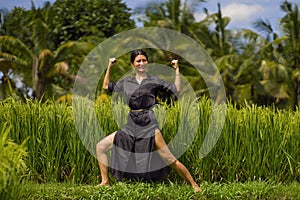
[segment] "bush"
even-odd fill
[[[17,199],[20,192],[20,182],[26,168],[25,162],[24,160],[26,155],[25,146],[25,140],[21,145],[15,144],[10,138],[9,140],[8,134],[11,128],[4,124],[0,132],[0,153],[1,151],[0,158],[0,199]]]

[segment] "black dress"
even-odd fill
[[[167,82],[155,76],[148,75],[140,84],[137,81],[134,77],[127,77],[117,82],[110,82],[108,88],[109,92],[121,92],[124,96],[127,103],[131,110],[128,115],[128,120],[126,125],[117,132],[114,138],[112,153],[111,173],[119,182],[124,178],[134,180],[159,181],[163,179],[169,174],[170,170],[169,168],[155,151],[154,146],[154,138],[155,130],[159,126],[152,109],[156,102],[156,97],[161,93],[173,96],[177,93],[175,85]]]

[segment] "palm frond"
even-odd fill
[[[31,50],[22,42],[18,39],[14,37],[6,35],[2,36],[0,36],[0,41],[1,51],[10,53],[16,56],[17,57],[23,58],[25,60],[33,57],[33,54]]]

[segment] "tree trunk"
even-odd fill
[[[38,72],[39,60],[37,55],[34,55],[33,59],[32,74],[32,87],[36,97],[37,94],[36,93],[38,81]]]
[[[295,83],[295,90],[294,105],[294,110],[298,109],[296,108],[300,106],[299,100],[300,94],[300,82],[296,80]]]
[[[36,99],[42,102],[45,100],[44,95],[45,91],[45,87],[47,83],[47,81],[40,78],[39,78],[36,85],[35,96]]]
[[[7,85],[6,80],[6,76],[4,73],[2,77],[1,76],[1,81],[2,83],[0,89],[0,101],[1,99],[1,95],[4,100],[7,96],[7,90],[6,83]],[[2,96],[1,94],[2,92]]]

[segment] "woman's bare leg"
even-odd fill
[[[156,129],[155,136],[155,147],[158,151],[159,154],[164,161],[172,168],[185,180],[192,186],[195,192],[201,192],[202,190],[194,180],[187,168],[178,160],[176,158],[170,151],[167,146],[160,131],[161,130]]]
[[[114,132],[103,139],[99,142],[98,142],[96,146],[96,150],[98,162],[99,167],[101,176],[101,181],[100,186],[106,186],[110,185],[110,182],[108,174],[108,158],[106,153],[111,149],[112,149],[114,138],[116,132]]]

